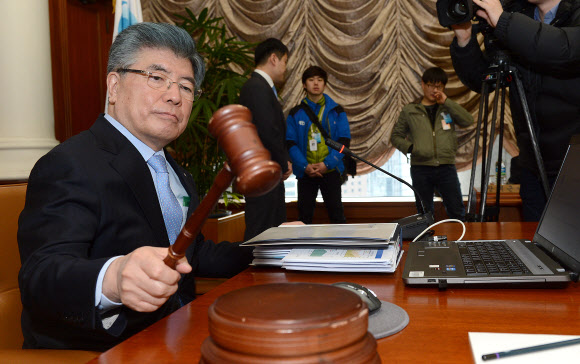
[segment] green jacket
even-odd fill
[[[393,129],[391,137],[391,143],[404,154],[411,152],[411,165],[438,166],[444,164],[455,164],[455,159],[457,148],[457,140],[455,132],[456,125],[464,127],[472,124],[474,120],[471,114],[457,103],[447,98],[444,104],[438,106],[434,128],[430,121],[425,107],[419,102],[409,104],[404,107]],[[448,130],[444,130],[442,126],[443,113],[449,114],[452,121]]]

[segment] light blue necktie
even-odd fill
[[[181,225],[183,218],[181,206],[170,187],[169,180],[169,174],[167,168],[166,161],[164,157],[160,155],[153,155],[147,162],[156,172],[158,195],[168,236],[171,244],[174,243],[181,229]]]
[[[273,91],[276,97],[277,99],[278,97],[277,91],[275,86],[272,86]]]

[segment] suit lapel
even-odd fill
[[[286,128],[286,122],[283,111],[282,106],[274,93],[271,88],[267,80],[257,72],[253,72],[252,77],[259,79],[263,86],[269,90],[269,94],[271,94],[270,99],[271,103],[277,111],[279,115],[279,120],[280,126],[285,132]]]
[[[101,115],[97,120],[91,129],[97,140],[100,148],[112,154],[110,165],[123,179],[131,189],[153,232],[158,246],[169,246],[169,241],[157,195],[151,174],[142,156],[132,144],[114,127]]]
[[[269,101],[273,104],[277,105],[277,109],[279,109],[283,114],[281,105],[278,99],[271,88],[268,82],[263,76],[256,72],[252,72],[252,77],[259,79],[261,84],[267,89],[269,90],[269,94],[271,95]]]

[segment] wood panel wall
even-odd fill
[[[78,133],[89,128],[94,122],[97,116],[104,111],[106,95],[106,68],[108,53],[112,41],[114,13],[111,0],[94,0],[90,1],[70,0],[49,0],[49,6],[52,70],[55,125],[55,136],[61,142]]]

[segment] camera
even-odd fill
[[[436,4],[438,19],[441,26],[446,27],[457,24],[468,22],[473,19],[476,11],[481,8],[474,4],[472,0],[438,0]]]

